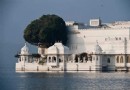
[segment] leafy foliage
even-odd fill
[[[85,53],[81,53],[79,57],[80,57],[81,60],[83,60],[84,56],[86,60],[88,58],[87,53],[83,52]]]
[[[38,43],[41,43],[45,45],[45,47],[48,47],[53,44],[57,41],[62,41],[63,44],[66,44],[67,42],[68,37],[67,39],[67,37],[68,31],[66,27],[65,23],[63,19],[56,15],[43,15],[43,16],[38,19],[37,19],[33,21],[28,25],[24,31],[24,37],[25,41],[34,45],[38,45]]]
[[[42,56],[39,54],[34,54],[33,52],[32,57],[39,58]]]
[[[83,60],[85,56],[86,61],[88,58],[88,54],[84,52],[80,54],[76,54],[75,59],[76,62],[78,62],[78,58],[80,58],[80,60]]]
[[[47,59],[46,55],[44,58],[41,58],[43,59],[39,61],[39,64],[42,65],[48,61],[46,61]]]

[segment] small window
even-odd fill
[[[51,57],[49,57],[48,62],[51,62]]]
[[[117,36],[115,39],[118,40]]]
[[[110,63],[110,58],[108,58],[107,61],[107,63]]]
[[[120,63],[123,63],[123,56],[121,56],[120,59]]]
[[[126,62],[127,63],[128,63],[129,57],[127,55]]]
[[[59,62],[63,62],[62,61],[59,57]]]
[[[98,60],[98,56],[97,55],[96,60]]]
[[[52,62],[56,62],[56,57],[52,57]]]
[[[56,60],[56,57],[54,57],[54,60]]]
[[[130,57],[128,55],[127,58],[127,63],[130,63]]]
[[[117,63],[119,63],[119,57],[118,55],[116,59]]]

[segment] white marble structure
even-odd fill
[[[20,54],[19,52],[18,56],[19,54],[18,61],[16,64],[16,71],[26,71],[30,70],[28,71],[32,70],[30,71],[34,70],[35,72],[35,69],[38,69],[37,66],[38,68],[39,58],[32,57],[32,54],[29,53],[29,49],[26,44],[25,42],[25,44],[21,49]]]
[[[97,57],[97,55],[102,57],[102,59],[100,59],[102,63],[101,64],[102,69],[115,70],[129,70],[130,68],[130,21],[120,21],[112,23],[101,23],[101,20],[99,19],[91,19],[89,25],[78,24],[77,22],[66,22],[66,26],[67,24],[69,29],[70,29],[71,33],[69,36],[70,39],[69,46],[71,53],[75,53],[76,54],[85,52],[87,53],[94,54],[93,50],[94,50],[93,46],[94,46],[96,41],[98,41],[98,43],[102,49],[102,53],[95,54]]]
[[[18,63],[16,63],[16,70],[35,71],[39,71],[58,70],[64,70],[62,71],[69,70],[87,70],[91,71],[114,70],[122,70],[129,71],[130,69],[130,21],[120,21],[112,23],[102,23],[100,19],[91,19],[88,25],[82,23],[78,23],[74,21],[69,22],[65,22],[70,32],[69,37],[68,47],[64,46],[62,43],[58,42],[46,49],[39,45],[38,49],[38,53],[42,56],[39,58],[33,58],[31,54],[30,55],[26,45],[21,49],[21,53],[19,54],[20,56],[18,60]],[[44,64],[39,64],[40,60],[41,61],[44,60]]]

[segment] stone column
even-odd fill
[[[63,57],[63,69],[65,72],[66,68],[66,64],[65,66],[66,63],[64,58],[64,54],[62,57]]]
[[[75,62],[75,55],[73,53],[72,58],[73,62]]]
[[[83,62],[85,62],[85,57],[83,57]]]
[[[124,69],[127,70],[126,61],[126,57],[127,59],[126,53],[123,57]]]
[[[53,59],[52,55],[51,58],[51,64],[53,60]]]
[[[49,61],[49,57],[47,55],[47,64]]]
[[[58,56],[54,56],[56,57],[56,62],[55,62],[57,66],[59,63],[59,61]]]
[[[80,63],[80,58],[78,56],[78,63]]]

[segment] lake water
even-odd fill
[[[33,73],[26,72],[20,73],[16,73],[12,71],[8,70],[10,71],[6,70],[8,71],[2,71],[2,73],[0,75],[0,90],[130,90],[130,73],[122,73],[124,72],[116,73],[105,73],[83,72],[47,72],[37,73],[33,72]]]
[[[33,72],[15,72],[15,65],[16,59],[14,58],[14,54],[18,51],[20,47],[18,46],[11,45],[7,46],[2,47],[0,52],[1,56],[0,70],[0,90],[130,90],[130,71],[129,73],[121,72],[106,72],[102,73],[98,72],[94,73],[96,72],[37,72],[39,73]]]

